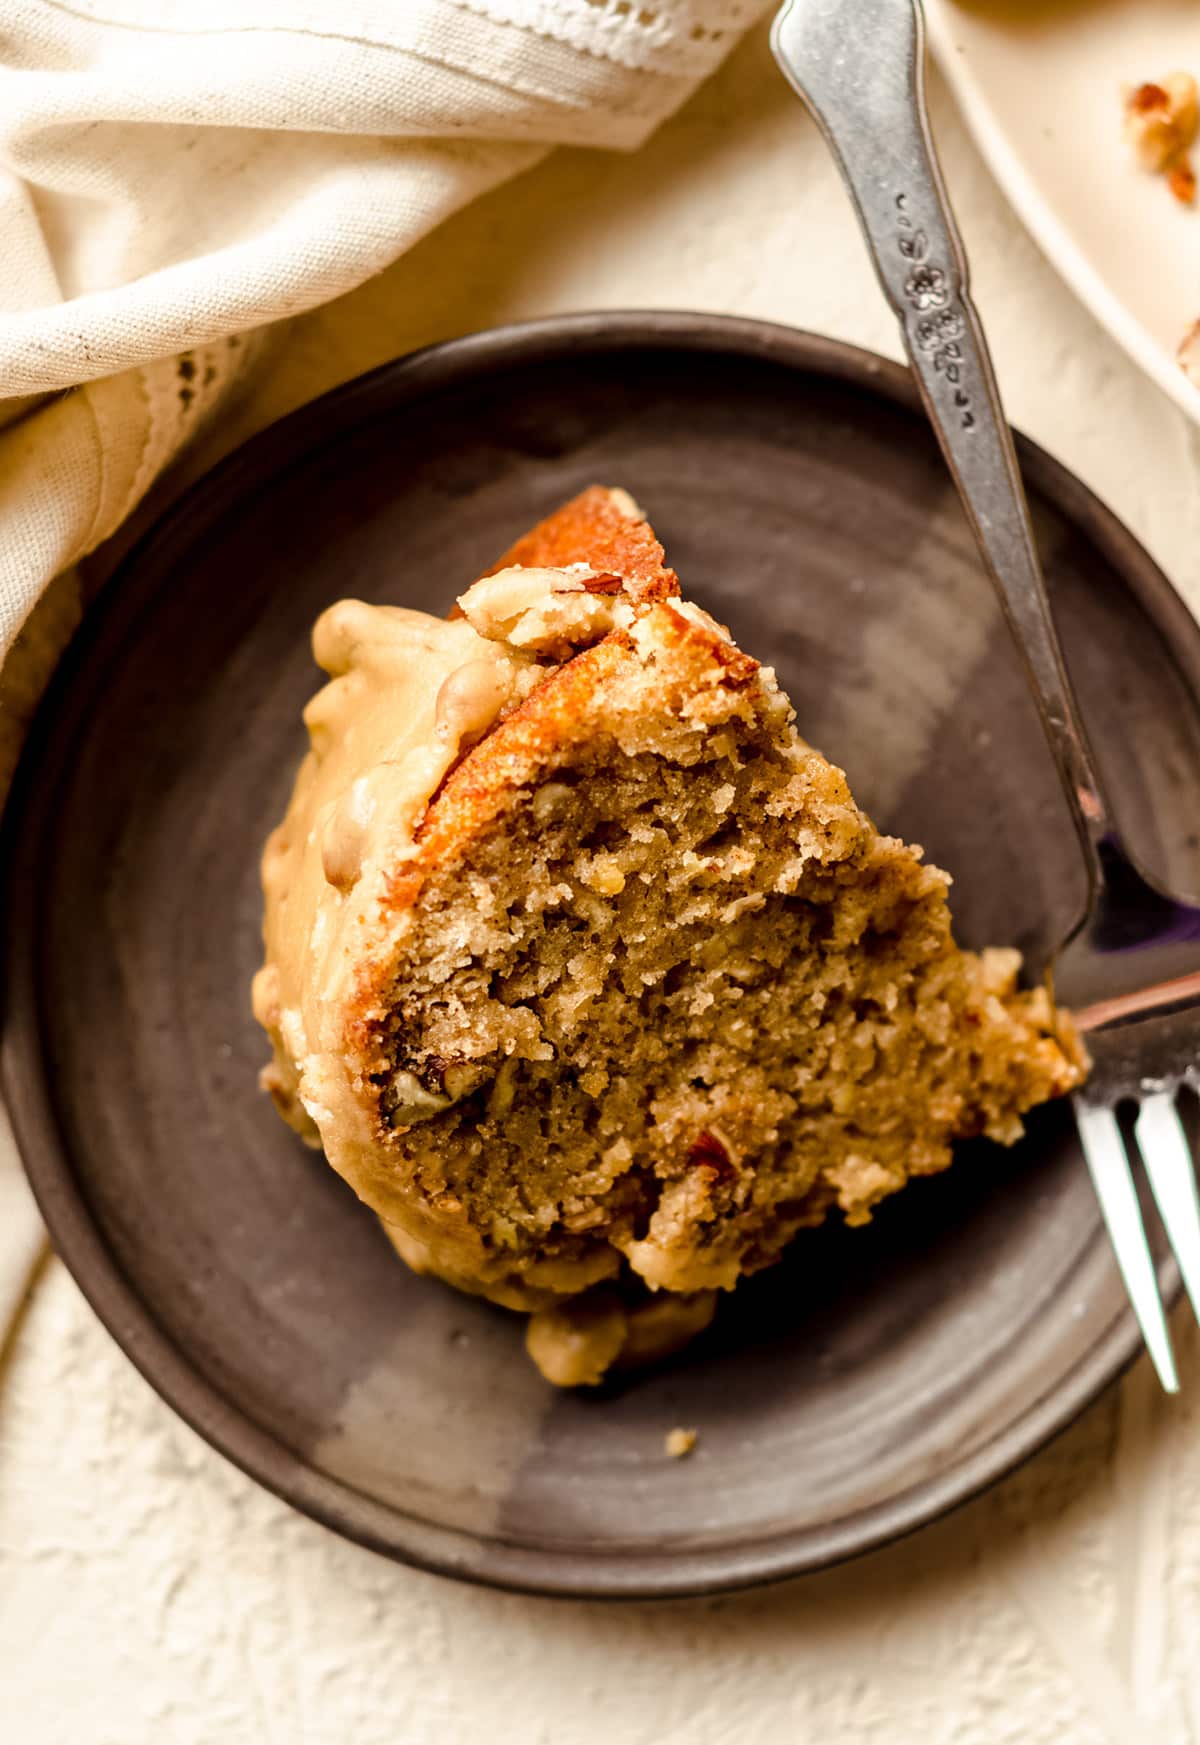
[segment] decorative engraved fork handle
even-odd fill
[[[924,21],[919,0],[785,0],[772,31],[772,49],[783,72],[822,127],[855,205],[884,293],[897,315],[920,392],[1020,650],[1086,857],[1093,890],[1101,879],[1100,845],[1113,831],[1053,624],[1012,441],[977,313],[969,295],[966,259],[945,193],[929,128],[924,87]]]

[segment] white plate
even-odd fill
[[[1175,356],[1182,337],[1200,316],[1200,205],[1186,209],[1172,197],[1163,178],[1139,171],[1121,137],[1123,89],[1182,68],[1200,78],[1200,4],[1192,0],[981,0],[925,0],[931,46],[981,151],[1012,204],[1048,257],[1099,321],[1188,415],[1200,422],[1200,392],[1182,373]]]

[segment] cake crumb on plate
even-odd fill
[[[666,1434],[664,1442],[666,1455],[676,1459],[684,1458],[692,1452],[698,1441],[698,1431],[693,1428],[675,1427]]]

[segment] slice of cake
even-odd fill
[[[263,1080],[282,1110],[379,1216],[410,1266],[532,1315],[529,1350],[553,1382],[596,1382],[609,1367],[662,1357],[706,1325],[719,1291],[777,1259],[792,1236],[836,1208],[854,1225],[910,1177],[944,1169],[957,1137],[1016,1139],[1024,1111],[1080,1081],[1080,1051],[1042,991],[1016,992],[1016,952],[962,953],[951,938],[946,875],[922,863],[920,850],[879,834],[855,804],[842,773],[800,739],[776,680],[679,590],[652,530],[626,493],[592,488],[533,530],[462,597],[451,620],[343,600],[316,623],[314,654],[331,679],[304,711],[311,741],[287,814],[264,853],[266,963],[255,981],[254,1006],[275,1047]]]

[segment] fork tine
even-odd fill
[[[1200,1320],[1200,1201],[1190,1147],[1172,1093],[1162,1092],[1145,1098],[1134,1126],[1137,1143],[1193,1309]]]
[[[1073,1100],[1080,1139],[1126,1291],[1163,1388],[1168,1394],[1178,1392],[1178,1381],[1168,1331],[1132,1174],[1114,1111],[1076,1096]]]

